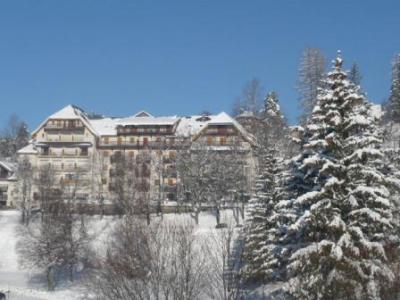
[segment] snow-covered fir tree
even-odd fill
[[[260,130],[258,138],[259,147],[257,153],[259,160],[259,174],[256,181],[255,190],[253,196],[249,202],[248,213],[246,242],[245,253],[246,266],[243,270],[247,280],[258,281],[265,281],[277,276],[278,262],[276,253],[277,223],[275,208],[276,204],[281,200],[281,167],[283,159],[282,145],[282,141],[287,139],[288,127],[285,118],[280,109],[278,102],[278,98],[276,92],[269,92],[264,103],[264,107],[260,115],[262,116],[264,125]]]
[[[358,88],[347,79],[347,75],[342,69],[342,60],[339,55],[335,60],[333,71],[328,74],[324,89],[319,89],[317,103],[307,123],[306,130],[306,140],[299,170],[305,175],[304,179],[312,178],[312,188],[295,199],[294,206],[300,213],[296,222],[291,228],[298,247],[291,256],[289,267],[290,273],[290,291],[297,299],[379,299],[383,285],[390,285],[393,275],[389,267],[384,245],[395,242],[395,236],[391,234],[395,228],[393,216],[393,204],[387,187],[391,182],[390,174],[383,174],[382,152],[378,149],[381,141],[375,123],[368,118],[368,103]]]
[[[248,216],[246,224],[246,243],[244,255],[245,259],[245,266],[243,269],[244,276],[247,280],[252,281],[264,282],[273,276],[271,270],[276,270],[278,261],[275,254],[276,248],[274,244],[275,238],[276,225],[274,221],[275,215],[275,207],[281,198],[279,161],[277,151],[271,146],[264,150],[260,159],[259,174],[256,181],[255,192],[249,202],[248,209]]]
[[[265,124],[266,124],[266,128],[265,132],[269,141],[275,142],[279,140],[287,139],[287,130],[288,126],[285,117],[282,112],[280,108],[277,92],[271,91],[267,95],[264,101],[264,107],[261,115]]]
[[[361,85],[362,77],[362,75],[359,68],[358,64],[355,61],[352,65],[350,70],[348,74],[348,78],[353,84],[357,86]]]

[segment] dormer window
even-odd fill
[[[197,117],[196,121],[201,122],[206,122],[211,120],[211,118],[207,116],[202,116],[198,118]]]

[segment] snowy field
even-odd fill
[[[71,300],[88,298],[80,282],[69,283],[68,281],[59,282],[54,292],[47,292],[44,278],[42,274],[34,270],[28,270],[20,268],[15,248],[18,239],[17,234],[19,223],[19,212],[15,210],[0,211],[0,291],[10,291],[8,300],[56,300],[60,299]],[[115,217],[105,217],[101,219],[98,217],[92,217],[89,227],[91,228],[92,233],[96,234],[97,238],[93,246],[96,251],[100,252],[104,249],[115,222]],[[210,213],[205,212],[200,215],[199,224],[196,228],[196,233],[201,234],[215,230],[216,221],[214,216]],[[193,222],[189,214],[166,214],[164,217],[164,222]],[[231,210],[226,210],[221,213],[221,222],[229,223],[234,221]]]

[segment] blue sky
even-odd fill
[[[390,83],[390,64],[394,54],[400,52],[400,1],[347,1],[343,0],[327,1],[238,1],[175,1],[71,0],[65,1],[45,0],[0,0],[0,126],[4,126],[9,115],[16,112],[33,129],[48,115],[71,102],[88,110],[116,116],[132,114],[143,108],[156,115],[195,114],[205,109],[215,112],[224,111],[231,112],[232,102],[240,93],[244,84],[253,77],[259,78],[266,90],[278,91],[283,109],[292,123],[296,121],[298,96],[295,89],[300,55],[305,46],[321,47],[330,62],[338,48],[342,50],[347,68],[354,61],[358,62],[364,77],[362,86],[373,102],[381,102],[388,94]]]

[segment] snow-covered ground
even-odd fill
[[[40,272],[20,268],[18,261],[18,257],[15,249],[18,239],[17,233],[20,215],[18,211],[14,210],[0,211],[0,291],[10,291],[8,300],[57,300],[55,299],[75,300],[85,298],[85,292],[80,282],[69,283],[68,281],[58,283],[55,291],[51,292],[46,291],[46,285],[43,276]],[[91,233],[96,234],[97,238],[93,245],[96,251],[103,251],[112,230],[115,218],[113,217],[92,217],[89,225]],[[195,232],[199,234],[210,231],[215,230],[216,221],[214,216],[209,213],[205,212],[200,215],[199,224]],[[174,221],[181,222],[193,222],[189,214],[166,214],[164,217],[164,222],[170,222]],[[226,210],[221,213],[221,222],[233,222],[232,214],[230,210]]]

